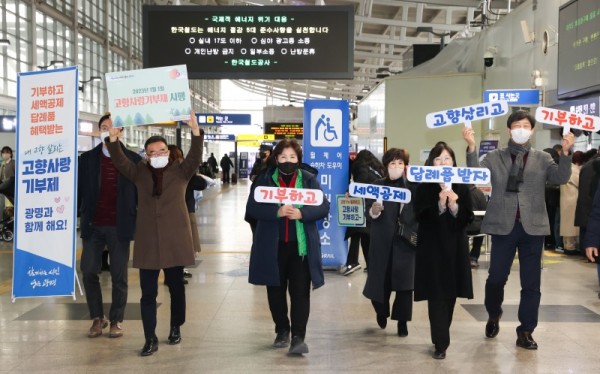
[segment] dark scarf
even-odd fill
[[[152,196],[161,196],[162,192],[163,180],[163,172],[171,165],[172,161],[170,160],[168,164],[163,168],[157,169],[152,167],[148,161],[147,165],[152,175],[153,185],[152,192]]]
[[[509,174],[508,181],[506,189],[507,192],[519,192],[519,184],[523,182],[523,168],[524,170],[523,160],[524,156],[530,151],[531,147],[530,141],[524,145],[517,144],[510,138],[508,145],[508,149],[511,155],[516,156],[512,164]]]

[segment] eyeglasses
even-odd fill
[[[434,157],[434,162],[441,162],[445,163],[449,162],[453,162],[452,158],[450,157],[446,157],[442,158],[440,157],[436,157],[435,159]]]
[[[159,157],[168,156],[169,152],[168,150],[162,152],[150,154],[146,153],[146,156],[150,158],[154,158]]]

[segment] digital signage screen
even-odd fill
[[[600,91],[600,0],[581,0],[568,2],[559,8],[559,22],[558,69],[558,99],[564,99],[581,96]]]
[[[265,123],[264,128],[264,134],[273,134],[277,140],[288,138],[294,138],[299,140],[303,139],[303,123]]]
[[[351,6],[143,6],[143,62],[145,68],[186,64],[190,78],[195,79],[353,79],[354,10]]]

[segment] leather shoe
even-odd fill
[[[486,324],[485,331],[485,336],[489,338],[493,338],[497,336],[499,332],[500,328],[499,327],[499,322],[501,318],[502,314],[502,312],[498,317],[494,318],[489,318]]]
[[[290,330],[282,330],[277,333],[277,334],[275,339],[273,343],[273,347],[278,348],[284,348],[288,346],[290,342]]]
[[[407,323],[407,321],[398,321],[397,330],[397,332],[398,336],[403,337],[404,337],[408,336]]]
[[[151,355],[158,350],[158,339],[155,335],[155,337],[146,340],[145,344],[142,349],[140,353],[141,356],[149,356]]]
[[[435,350],[432,357],[435,359],[445,359],[446,357],[446,351],[445,349],[435,348]]]
[[[291,354],[305,354],[309,352],[307,344],[304,342],[304,338],[303,338],[299,336],[294,336],[292,339],[290,348],[288,353]]]
[[[376,320],[377,318],[377,323],[381,329],[385,329],[387,325],[387,317],[382,315],[377,315]]]
[[[171,345],[175,345],[180,343],[182,339],[181,336],[180,331],[180,327],[178,326],[171,326],[170,332],[168,338],[168,344]]]
[[[532,333],[526,332],[519,332],[517,333],[518,337],[516,341],[516,345],[519,347],[530,350],[534,350],[538,349],[538,346],[531,334]]]

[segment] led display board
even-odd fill
[[[293,138],[301,140],[303,137],[303,123],[265,123],[264,128],[264,134],[273,134],[277,140],[288,138]]]
[[[144,68],[187,64],[189,78],[196,79],[353,79],[354,10],[351,6],[143,6],[143,56]]]

